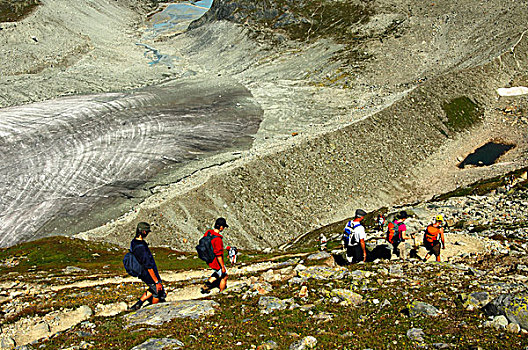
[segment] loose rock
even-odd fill
[[[360,295],[350,290],[344,289],[335,289],[330,292],[330,297],[336,297],[338,298],[342,301],[344,305],[351,306],[356,306],[360,305],[363,301],[363,297]]]
[[[150,339],[143,343],[139,345],[132,348],[131,350],[158,350],[179,349],[184,347],[184,343],[176,339],[168,338],[162,338],[158,339]]]
[[[167,303],[161,303],[149,306],[124,316],[126,323],[126,328],[141,324],[150,325],[160,325],[176,318],[188,318],[197,319],[206,316],[213,315],[215,312],[215,308],[219,307],[219,304],[211,300],[190,300],[188,301],[179,301]]]
[[[289,348],[291,350],[296,350],[311,349],[315,348],[317,344],[317,339],[312,336],[308,336],[304,338],[291,344]]]
[[[439,314],[439,310],[435,307],[429,304],[422,302],[412,302],[412,303],[408,305],[408,308],[410,317],[415,317],[421,315],[432,316],[436,316]]]

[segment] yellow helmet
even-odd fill
[[[443,222],[444,220],[442,215],[440,214],[435,217],[436,221],[441,221]]]

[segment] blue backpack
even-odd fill
[[[127,273],[132,276],[134,277],[138,277],[142,275],[144,269],[143,265],[141,265],[133,253],[132,247],[132,243],[130,249],[125,255],[123,261],[124,267]]]
[[[354,245],[358,243],[359,243],[356,238],[356,236],[354,233],[354,229],[361,225],[358,223],[357,225],[353,225],[353,221],[351,220],[350,219],[345,227],[342,240],[343,240],[345,246]]]

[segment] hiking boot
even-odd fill
[[[139,300],[135,303],[135,304],[130,307],[129,310],[135,311],[139,310],[142,306],[143,305],[143,301]]]
[[[210,293],[210,289],[206,288],[203,288],[202,286],[201,290],[201,294],[208,294]]]

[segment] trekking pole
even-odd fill
[[[417,247],[415,238],[415,234],[413,233],[411,236],[413,240],[413,249],[417,249]]]

